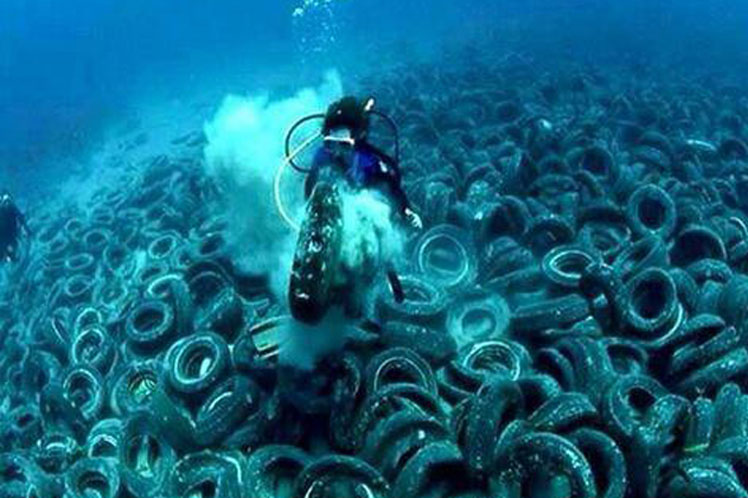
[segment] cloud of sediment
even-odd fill
[[[231,227],[228,237],[234,253],[234,259],[246,271],[269,274],[272,289],[279,298],[283,298],[294,248],[296,234],[285,225],[279,215],[273,199],[273,182],[275,173],[284,157],[284,139],[287,131],[298,118],[322,111],[334,100],[342,97],[342,83],[337,71],[329,71],[320,86],[300,89],[292,97],[271,101],[268,92],[260,91],[247,96],[227,95],[213,119],[205,124],[204,129],[208,142],[204,151],[207,173],[218,181],[224,191],[227,217]],[[282,185],[281,196],[287,205],[298,211],[301,205],[301,190],[298,177],[288,174]]]
[[[333,101],[342,96],[342,84],[336,72],[329,72],[320,86],[298,90],[292,97],[280,100],[271,100],[266,92],[246,96],[228,95],[212,120],[204,125],[207,142],[204,152],[206,172],[217,181],[222,190],[225,203],[218,214],[226,216],[230,227],[227,237],[234,261],[245,271],[269,275],[272,291],[279,302],[285,304],[289,276],[298,234],[283,222],[275,205],[273,190],[275,174],[284,157],[284,141],[286,133],[298,118],[322,111]],[[342,244],[338,262],[342,267],[329,270],[356,276],[356,287],[348,291],[362,295],[363,301],[371,303],[378,276],[385,267],[401,255],[404,238],[393,222],[391,205],[380,193],[370,190],[350,190],[341,184]],[[337,349],[345,340],[348,319],[336,308],[316,327],[293,322],[284,335],[280,362],[304,369],[313,368],[318,359]],[[304,208],[301,184],[302,176],[287,173],[280,194],[292,217],[301,222]]]

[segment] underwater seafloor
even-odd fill
[[[0,445],[0,495],[10,497],[359,497],[748,497],[748,397],[742,393],[748,374],[745,324],[748,312],[748,106],[744,89],[712,77],[698,78],[668,67],[556,67],[551,72],[519,55],[493,56],[467,51],[457,63],[414,65],[359,82],[401,126],[405,188],[426,223],[409,241],[404,304],[382,292],[375,306],[383,331],[356,329],[344,347],[301,376],[277,365],[279,329],[290,320],[263,277],[240,270],[227,247],[228,221],[220,215],[222,189],[202,166],[206,138],[200,130],[174,138],[164,153],[128,168],[124,160],[117,181],[97,190],[83,206],[74,202],[30,214],[35,235],[21,262],[8,268],[0,302]],[[122,151],[137,149],[137,140],[123,145]]]

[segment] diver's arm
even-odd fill
[[[403,215],[407,215],[410,207],[410,204],[406,194],[402,188],[400,180],[391,180],[389,184],[392,195],[398,209],[398,212],[402,213]]]
[[[367,142],[358,145],[364,150],[368,149],[368,152],[374,155],[377,159],[379,163],[379,168],[374,174],[380,181],[384,181],[387,185],[398,212],[415,228],[419,229],[423,228],[423,223],[420,216],[411,209],[408,197],[402,187],[402,178],[399,167],[396,160],[381,150]]]
[[[379,173],[380,177],[387,183],[390,193],[399,213],[407,219],[407,220],[414,228],[421,229],[423,225],[422,221],[419,215],[412,210],[407,196],[402,187],[402,180],[400,171],[396,161],[391,157],[373,146],[367,144],[378,155],[380,164]]]
[[[380,159],[380,173],[381,177],[388,186],[391,197],[394,202],[398,212],[404,215],[409,207],[409,202],[407,196],[402,188],[400,171],[395,164],[386,159]]]
[[[379,166],[378,170],[374,175],[387,184],[392,198],[395,203],[399,213],[404,214],[409,207],[409,202],[401,184],[401,176],[399,168],[395,159],[378,148],[367,142],[360,145],[361,148],[376,157],[379,162]]]

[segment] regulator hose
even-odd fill
[[[282,202],[280,195],[280,185],[283,172],[289,164],[293,166],[293,162],[294,158],[318,139],[322,136],[319,131],[304,140],[292,153],[286,153],[286,157],[278,168],[275,175],[273,193],[275,204],[279,214],[289,227],[295,231],[300,231],[300,226],[291,217],[286,210]],[[290,131],[287,137],[290,137],[291,133]],[[286,144],[288,147],[288,139]]]
[[[303,168],[296,163],[291,152],[291,140],[294,133],[302,124],[314,119],[325,119],[326,115],[323,113],[316,113],[304,117],[295,122],[286,135],[285,142],[285,151],[286,157],[292,157],[289,163],[296,171],[306,174],[310,172],[310,168]],[[381,118],[386,122],[393,132],[395,143],[395,152],[394,159],[398,165],[400,161],[400,139],[398,126],[390,116],[377,110],[371,110],[366,112],[368,112]]]
[[[400,145],[399,130],[394,120],[388,115],[379,111],[374,110],[370,110],[369,112],[385,120],[392,129],[395,141],[395,154],[394,159],[399,166],[400,160]]]
[[[286,134],[285,143],[285,148],[286,162],[292,166],[297,171],[301,173],[309,173],[312,169],[303,168],[297,165],[294,160],[296,155],[302,151],[305,147],[296,149],[293,154],[290,151],[291,146],[290,144],[292,136],[298,127],[307,122],[314,119],[325,119],[325,113],[317,113],[315,114],[311,114],[296,121]]]

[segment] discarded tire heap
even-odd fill
[[[321,361],[312,374],[276,364],[275,333],[289,319],[270,297],[261,278],[240,274],[226,251],[223,222],[208,209],[218,196],[195,159],[161,158],[113,189],[101,191],[88,209],[69,209],[32,220],[38,233],[30,255],[15,269],[0,306],[2,341],[0,495],[31,497],[520,497],[748,497],[748,397],[742,392],[748,370],[745,323],[748,316],[748,145],[748,102],[743,91],[661,75],[659,86],[640,83],[630,75],[566,71],[549,78],[514,57],[462,66],[415,67],[364,85],[378,90],[379,102],[388,103],[402,129],[407,189],[428,225],[411,240],[403,284],[408,298],[399,305],[383,290],[376,309],[384,325],[381,333],[359,330],[343,351]]]

